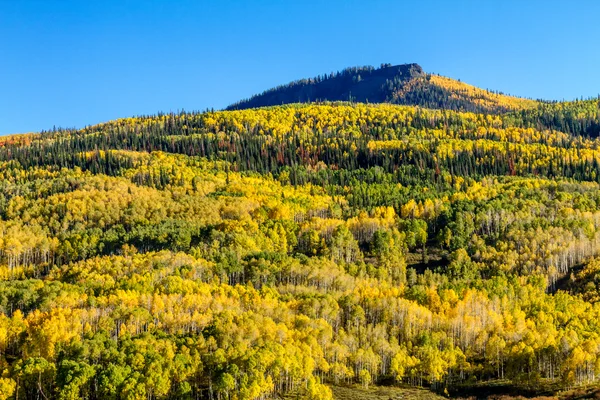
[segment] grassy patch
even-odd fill
[[[429,400],[441,400],[445,398],[428,390],[419,388],[378,387],[374,386],[368,389],[357,386],[331,386],[335,400],[392,400],[406,399]]]

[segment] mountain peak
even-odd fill
[[[317,101],[344,101],[367,102],[387,102],[387,95],[385,86],[389,81],[403,82],[425,75],[422,67],[415,63],[398,65],[382,64],[377,68],[372,66],[350,67],[338,72],[323,75],[307,79],[302,79],[270,89],[262,93],[229,106],[227,110],[252,108],[292,103],[303,103]]]
[[[535,107],[538,103],[532,100],[510,96],[478,88],[450,78],[425,73],[419,64],[411,63],[398,65],[382,64],[377,68],[371,66],[351,67],[338,72],[296,81],[270,89],[262,93],[228,106],[227,110],[245,109],[294,103],[304,103],[326,101],[344,101],[368,103],[389,103],[420,106],[428,108],[445,109],[460,111],[499,113]]]

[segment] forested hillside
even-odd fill
[[[332,385],[411,385],[445,393],[494,382],[507,387],[563,389],[595,384],[600,377],[600,291],[598,280],[600,241],[600,173],[599,108],[596,100],[561,103],[539,103],[446,85],[458,100],[465,98],[479,111],[503,108],[504,113],[475,113],[401,105],[344,103],[293,105],[234,111],[170,114],[116,120],[78,130],[60,130],[3,138],[0,145],[0,399],[333,399]],[[445,79],[420,75],[423,85]],[[423,103],[433,108],[438,100],[433,96]]]
[[[418,64],[409,64],[393,66],[389,64],[382,64],[378,69],[370,66],[348,68],[339,72],[322,75],[313,78],[300,80],[279,86],[229,106],[228,110],[244,109],[285,104],[333,101],[346,101],[366,103],[388,103],[420,106],[430,108],[440,108],[457,111],[498,113],[535,108],[542,102],[510,96],[497,92],[482,89],[448,78],[431,74],[426,74]]]
[[[327,74],[313,78],[300,80],[268,90],[249,99],[241,101],[227,108],[232,109],[242,109],[296,103],[308,103],[318,101],[349,101],[378,103],[385,102],[394,90],[401,87],[405,83],[425,75],[421,67],[416,64],[410,64],[394,66],[387,64],[382,64],[379,69],[369,66],[348,68],[336,73]]]

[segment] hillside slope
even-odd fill
[[[228,107],[228,109],[240,109],[294,103],[304,103],[314,101],[333,101],[380,102],[385,102],[388,94],[386,83],[392,81],[405,82],[424,75],[422,68],[417,64],[408,64],[395,66],[383,66],[377,69],[369,66],[349,68],[337,73],[313,78],[300,80],[268,90],[256,96]]]
[[[537,107],[538,102],[488,91],[452,79],[425,73],[418,64],[409,64],[393,66],[384,63],[380,68],[366,67],[349,68],[337,73],[297,81],[271,89],[250,98],[229,106],[227,110],[242,109],[296,103],[305,103],[319,101],[343,101],[379,103],[387,102],[395,104],[415,105],[424,107],[462,111],[499,113]]]
[[[498,115],[430,109],[406,105],[349,103],[299,104],[233,111],[169,114],[121,119],[76,130],[57,130],[0,139],[0,399],[307,399],[439,398],[426,388],[464,392],[489,385],[517,393],[524,388],[533,393],[593,386],[600,382],[600,159],[600,140],[586,134],[599,123],[597,100],[552,104]]]

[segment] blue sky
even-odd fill
[[[564,99],[594,96],[600,93],[600,26],[597,22],[600,6],[598,1],[494,1],[354,1],[348,0],[308,1],[271,1],[101,0],[0,0],[0,134],[37,131],[55,126],[79,127],[121,117],[165,111],[217,109],[270,87],[297,79],[338,70],[349,66],[417,62],[427,71],[449,76],[482,87],[533,98]]]

